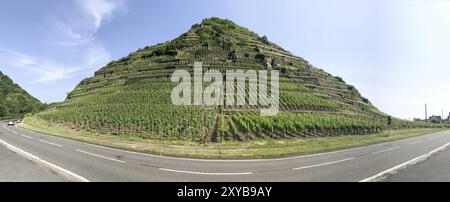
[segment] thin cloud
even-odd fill
[[[0,65],[12,68],[19,68],[27,72],[36,78],[30,82],[35,84],[44,83],[50,83],[59,80],[69,78],[79,73],[82,73],[87,71],[91,71],[92,67],[97,67],[105,65],[110,59],[110,57],[106,50],[101,46],[92,45],[85,48],[85,55],[81,56],[85,59],[80,66],[72,66],[59,63],[47,58],[37,58],[24,53],[2,48],[0,48]]]
[[[58,20],[53,20],[51,24],[53,28],[52,33],[53,38],[57,39],[55,40],[54,41],[54,45],[66,48],[82,46],[91,43],[94,39],[94,33],[90,30],[88,34],[83,34],[83,33],[79,31],[75,31],[76,29],[75,27],[66,22],[65,22]]]
[[[126,1],[124,0],[76,0],[76,1],[81,8],[83,8],[84,12],[88,15],[93,18],[94,32],[97,32],[100,27],[105,20],[109,20],[113,18],[117,13],[122,12],[126,12]]]
[[[0,64],[12,68],[20,68],[25,73],[33,77],[32,83],[51,83],[59,80],[71,78],[75,76],[85,75],[106,64],[111,60],[111,56],[100,41],[96,38],[96,34],[106,21],[111,21],[116,15],[126,12],[126,0],[72,0],[71,9],[63,8],[72,12],[56,13],[50,14],[48,23],[51,25],[46,34],[48,37],[46,43],[49,47],[41,47],[46,50],[44,58],[41,54],[43,53],[30,54],[5,47],[0,47]]]
[[[52,16],[51,23],[54,30],[53,35],[56,39],[54,44],[64,47],[72,47],[81,46],[94,42],[96,34],[104,23],[113,19],[116,15],[127,12],[126,1],[124,0],[73,0],[75,9],[75,11],[66,14],[63,18],[60,16]]]
[[[64,65],[56,63],[52,61],[43,59],[39,59],[23,53],[11,50],[0,48],[0,64],[9,67],[19,68],[28,72],[35,75],[36,79],[31,82],[34,83],[45,83],[57,80],[68,78],[72,73],[76,72],[80,68],[64,66]]]

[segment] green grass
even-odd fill
[[[285,140],[266,139],[256,140],[245,142],[239,142],[231,141],[220,143],[212,143],[201,145],[190,141],[168,140],[158,140],[146,139],[131,135],[121,135],[113,136],[74,130],[55,124],[50,123],[32,116],[28,116],[24,120],[20,127],[34,131],[99,145],[140,152],[173,156],[204,158],[225,158],[229,159],[250,158],[271,158],[314,153],[330,151],[367,145],[427,134],[447,130],[440,128],[424,128],[401,130],[394,130],[388,133],[354,136],[356,135],[346,135],[334,137],[310,138],[284,139]]]

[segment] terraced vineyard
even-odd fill
[[[346,83],[341,79],[312,66],[309,62],[268,41],[267,37],[262,37],[230,21],[217,18],[206,19],[200,24],[193,25],[189,31],[172,41],[141,49],[98,70],[93,77],[83,80],[68,96],[65,102],[55,105],[50,109],[36,115],[40,119],[77,130],[82,130],[113,135],[127,134],[156,139],[187,140],[195,142],[226,141],[236,140],[243,141],[260,138],[282,138],[348,135],[360,135],[380,132],[387,129],[387,115],[377,109],[352,86]],[[176,106],[171,103],[171,91],[178,84],[170,82],[170,77],[174,70],[184,69],[192,73],[194,62],[203,62],[204,71],[213,69],[221,71],[240,69],[245,70],[280,70],[280,113],[272,117],[263,117],[258,114],[260,106],[219,106],[215,107],[197,106]],[[394,119],[392,129],[419,127],[426,127],[423,123],[412,122]]]

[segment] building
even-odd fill
[[[441,116],[437,116],[433,115],[434,116],[430,116],[428,120],[429,122],[434,123],[441,123],[442,121],[442,117]]]

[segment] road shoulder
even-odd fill
[[[450,150],[447,148],[446,150],[442,151],[431,156],[427,159],[405,168],[400,171],[385,178],[383,181],[388,182],[450,182],[450,171],[449,167],[450,163]]]
[[[67,181],[55,173],[45,168],[41,167],[30,161],[9,150],[1,144],[0,147],[0,166],[1,170],[0,175],[0,181],[7,182],[61,182]]]
[[[85,131],[76,131],[56,124],[52,124],[35,117],[27,117],[20,126],[21,128],[44,134],[61,137],[69,139],[123,150],[175,157],[210,159],[247,159],[278,158],[310,154],[328,152],[370,145],[387,142],[443,131],[449,129],[437,128],[424,128],[393,131],[389,133],[366,135],[350,135],[334,137],[302,138],[297,138],[280,140],[272,139],[264,139],[245,142],[238,142],[210,143],[201,145],[187,141],[168,141],[139,138],[138,136],[128,135],[120,135],[116,136],[110,135],[89,133]]]

